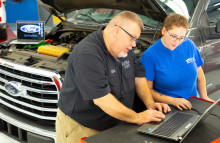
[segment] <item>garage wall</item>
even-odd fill
[[[19,0],[22,2],[16,2],[16,0],[6,0],[6,14],[7,22],[10,23],[14,23],[18,20],[30,20],[34,21],[35,20],[39,20],[38,12],[38,8],[37,1],[35,0]]]

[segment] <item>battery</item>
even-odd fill
[[[51,45],[42,45],[44,46],[39,46],[38,49],[38,53],[44,54],[52,56],[58,57],[64,53],[65,52],[69,52],[69,49],[64,47]]]

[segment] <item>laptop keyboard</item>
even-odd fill
[[[185,123],[194,115],[182,113],[181,112],[177,112],[173,115],[166,121],[162,124],[155,130],[152,133],[160,135],[169,137],[170,136]]]

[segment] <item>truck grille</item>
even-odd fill
[[[27,142],[27,131],[21,129],[6,122],[0,119],[0,131],[3,132],[1,131],[8,133],[8,134],[18,138],[20,140]]]
[[[58,89],[54,80],[54,77],[58,74],[52,72],[46,76],[47,71],[43,71],[40,73],[36,73],[32,72],[36,69],[19,65],[17,68],[15,64],[12,64],[15,66],[9,67],[4,65],[0,65],[0,104],[8,107],[21,113],[32,117],[38,119],[54,123],[55,121],[57,108],[57,104],[59,93]]]

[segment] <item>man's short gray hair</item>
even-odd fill
[[[120,25],[121,26],[125,25],[129,22],[133,22],[137,24],[143,32],[144,28],[143,23],[141,19],[136,13],[129,11],[124,11],[118,14],[111,20],[110,21],[108,25],[108,26],[112,27],[116,25]]]

